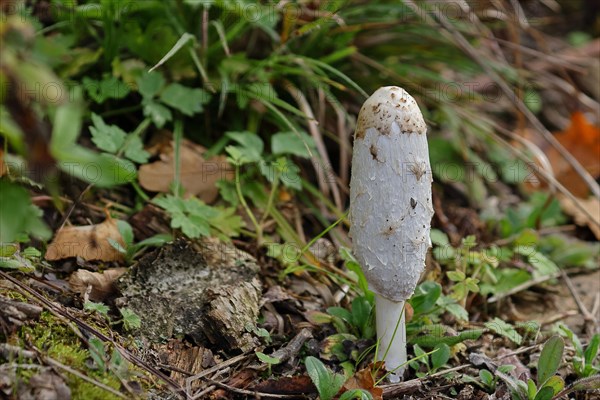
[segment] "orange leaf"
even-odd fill
[[[589,123],[582,112],[576,111],[571,116],[571,123],[569,127],[563,131],[555,133],[555,137],[582,165],[594,178],[600,177],[600,128]],[[585,197],[588,193],[589,189],[583,180],[571,166],[553,147],[547,150],[547,155],[553,167],[556,178],[560,182],[575,195],[581,197]]]
[[[363,389],[371,393],[374,400],[383,400],[383,389],[375,386],[375,381],[373,375],[373,364],[370,364],[368,367],[358,371],[351,377],[346,381],[340,393],[356,389]]]

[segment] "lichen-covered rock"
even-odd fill
[[[228,350],[235,349],[246,351],[255,345],[255,340],[250,333],[258,316],[261,285],[257,277],[259,268],[252,256],[226,243],[208,240],[199,245],[179,240],[144,256],[118,283],[122,296],[118,301],[118,306],[131,308],[141,319],[141,328],[135,333],[151,341],[160,341],[175,336],[184,336],[196,343],[216,345]]]

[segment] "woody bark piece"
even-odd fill
[[[206,241],[200,246],[195,246],[183,240],[179,240],[144,256],[118,283],[123,296],[118,301],[118,305],[130,307],[141,319],[141,327],[138,334],[152,341],[160,341],[175,335],[187,337],[197,344],[213,344],[228,350],[237,349],[245,351],[255,346],[254,337],[250,334],[258,316],[261,285],[257,278],[259,267],[251,256],[229,244],[213,241]]]

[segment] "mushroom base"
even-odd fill
[[[379,343],[378,356],[378,361],[385,361],[386,371],[394,371],[388,375],[388,380],[393,383],[398,382],[402,379],[405,369],[407,361],[405,316],[404,309],[405,301],[393,301],[376,293],[376,325]]]

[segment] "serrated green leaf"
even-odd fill
[[[82,79],[82,84],[89,97],[97,103],[100,104],[104,102],[108,99],[121,99],[127,96],[130,91],[129,87],[119,79],[113,76],[106,76],[100,81],[92,79],[86,76]]]
[[[165,124],[167,122],[172,120],[172,114],[170,110],[166,107],[154,101],[144,101],[143,104],[144,105],[143,110],[144,116],[151,118],[153,122],[158,128],[162,128]]]
[[[122,318],[123,325],[126,330],[138,329],[141,325],[141,318],[132,310],[128,308],[123,308],[118,310],[121,314],[123,319]]]
[[[502,320],[496,317],[494,320],[486,322],[484,325],[490,330],[507,338],[515,343],[519,345],[521,344],[523,339],[521,335],[515,330],[513,326]]]
[[[84,309],[90,311],[97,312],[103,316],[107,316],[108,315],[109,307],[106,305],[102,303],[98,303],[90,301],[86,301],[84,304]]]
[[[124,143],[127,135],[124,131],[117,126],[113,125],[107,125],[100,116],[93,113],[92,114],[91,118],[94,125],[90,127],[90,131],[93,143],[100,149],[113,154],[120,150]]]
[[[126,139],[124,153],[125,157],[139,164],[143,164],[148,162],[150,155],[144,148],[142,141],[138,136],[131,136]]]
[[[245,163],[252,162],[257,162],[261,160],[264,147],[262,139],[256,134],[249,132],[227,132],[226,136],[233,140],[241,146],[234,147],[239,150],[240,157]],[[229,145],[226,149],[230,147]]]

